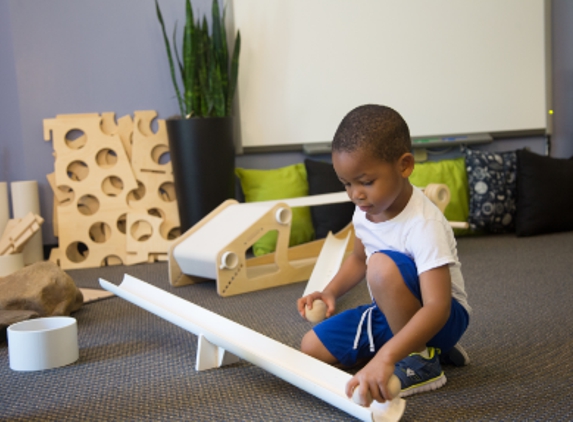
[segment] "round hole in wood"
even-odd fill
[[[110,168],[116,165],[118,160],[117,154],[113,149],[105,148],[101,150],[96,154],[96,161],[99,166],[103,168]]]
[[[80,263],[84,261],[88,258],[89,254],[89,249],[85,243],[78,241],[69,244],[66,250],[66,257],[72,262],[76,263]]]
[[[168,202],[172,202],[176,200],[175,190],[173,182],[164,182],[159,188],[159,196],[163,201]]]
[[[77,208],[78,206],[78,211],[84,215],[92,215],[96,213],[99,209],[99,200],[95,196],[87,194],[81,197],[78,201]]]
[[[118,196],[123,190],[123,182],[119,177],[115,176],[109,176],[104,179],[102,183],[102,190],[105,194],[109,196],[114,197]]]
[[[65,135],[64,139],[65,143],[69,148],[77,150],[83,148],[87,142],[87,136],[84,131],[79,129],[75,128],[68,131]]]
[[[131,225],[130,230],[131,235],[135,240],[139,242],[143,242],[147,240],[151,237],[153,233],[153,229],[150,223],[144,220],[137,220]]]
[[[105,243],[111,236],[111,228],[107,223],[103,222],[98,222],[91,225],[89,231],[89,235],[92,241],[99,243]]]
[[[88,177],[89,173],[89,167],[85,162],[78,160],[71,162],[68,166],[66,170],[68,177],[73,181],[83,181]]]

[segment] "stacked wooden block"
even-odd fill
[[[52,250],[50,259],[64,269],[86,268],[122,264],[128,265],[167,259],[168,250],[174,239],[180,235],[178,214],[165,124],[164,120],[158,120],[158,128],[155,133],[150,126],[158,114],[154,111],[135,111],[133,117],[125,116],[115,121],[115,113],[59,115],[55,118],[44,120],[44,140],[53,142],[55,161],[55,171],[47,176],[54,193],[54,235],[59,238],[59,247]]]
[[[35,214],[30,212],[23,218],[9,220],[4,230],[0,235],[0,256],[21,253],[29,239],[39,230],[44,220],[41,216]]]

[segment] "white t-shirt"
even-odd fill
[[[442,213],[419,188],[414,187],[412,196],[404,209],[400,214],[390,220],[379,223],[373,223],[366,218],[366,213],[356,207],[353,220],[356,235],[363,243],[368,262],[371,255],[380,250],[391,250],[403,253],[413,259],[417,267],[418,275],[431,269],[445,265],[449,265],[452,287],[452,296],[470,313],[471,309],[467,301],[467,296],[457,254],[456,243],[452,228]]]

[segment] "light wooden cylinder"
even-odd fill
[[[8,201],[8,184],[5,182],[0,182],[0,238],[4,232],[6,226],[10,217]]]
[[[41,215],[37,181],[19,181],[11,183],[11,191],[13,218],[15,219],[24,217],[31,212],[37,215]],[[23,250],[24,264],[28,265],[36,262],[43,261],[43,243],[41,230],[38,230],[27,243]]]

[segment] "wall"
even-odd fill
[[[45,176],[53,171],[52,144],[43,140],[42,120],[59,114],[115,111],[118,118],[135,110],[155,109],[162,119],[178,113],[169,73],[163,42],[155,14],[155,6],[153,0],[101,0],[88,2],[73,0],[0,0],[0,181],[37,180],[40,186],[41,214],[47,220],[43,227],[44,244],[55,244],[58,240],[52,236],[52,193]],[[565,158],[573,155],[573,50],[573,2],[566,0],[553,0],[553,68],[555,116],[552,155]],[[272,168],[304,160],[302,152],[282,153],[245,155],[237,157],[237,165],[243,167]],[[184,0],[159,0],[166,23],[178,20],[181,28],[184,17]],[[501,150],[514,149],[531,143],[533,151],[544,151],[543,139],[511,140],[487,147]],[[193,0],[195,14],[210,12],[211,0]]]

